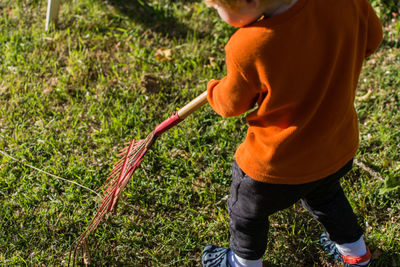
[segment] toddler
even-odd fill
[[[267,246],[268,218],[271,214],[289,207],[300,200],[304,206],[325,227],[320,240],[324,250],[346,266],[367,266],[370,260],[370,253],[363,239],[363,232],[351,207],[343,192],[339,181],[352,167],[352,162],[358,148],[358,122],[354,104],[355,92],[363,61],[378,48],[382,40],[382,25],[367,0],[206,0],[208,5],[216,9],[224,21],[238,28],[225,47],[227,75],[220,80],[211,80],[207,85],[209,103],[217,113],[224,117],[237,116],[250,110],[246,117],[248,125],[247,136],[236,152],[232,168],[232,181],[228,203],[228,210],[230,218],[230,248],[223,248],[213,245],[206,246],[202,255],[202,266],[263,266],[262,258]]]

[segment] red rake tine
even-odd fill
[[[85,240],[88,235],[94,228],[92,227],[96,222],[100,218],[102,218],[107,210],[108,209],[104,209],[106,203],[104,202],[96,213],[94,217],[86,229],[81,235],[75,243],[76,243],[76,245],[71,247],[71,249],[74,248],[72,254],[72,251],[70,251],[68,266],[70,266],[71,255],[72,256],[73,255],[73,266],[75,266],[75,260],[77,255],[76,254],[78,249]],[[102,213],[103,213],[102,216],[100,216],[98,215]]]
[[[113,171],[112,169],[112,174],[107,178],[106,182],[108,182],[108,184],[106,184],[105,188],[109,188],[107,187],[115,182],[115,180],[119,180],[121,179],[116,179],[117,175],[120,175],[124,173],[124,172],[121,171],[121,168],[122,164],[117,165],[119,166],[114,167]],[[130,169],[130,166],[135,163],[135,160],[136,162],[139,154],[139,158],[142,157],[143,157],[144,153],[140,153],[141,149],[146,149],[145,146],[143,146],[137,151],[136,151],[130,155],[128,161],[126,165],[127,166],[126,169]],[[105,190],[108,191],[107,189]]]
[[[123,182],[124,180],[128,181],[131,176],[132,176],[134,172],[138,167],[143,159],[144,156],[147,151],[147,147],[143,147],[145,148],[143,150],[135,160],[132,167],[127,170],[128,171],[123,170],[122,169],[120,178],[118,180],[117,189],[113,192],[116,193],[118,196],[122,190],[120,190],[120,186]],[[112,208],[108,210],[112,211],[116,202],[117,202],[118,197],[114,200],[112,200],[112,204],[110,204],[110,208]],[[125,170],[127,166],[124,164]],[[122,175],[123,173],[124,175],[123,177]]]
[[[108,194],[103,197],[103,201],[100,207],[96,213],[92,220],[87,227],[87,229],[81,235],[76,242],[73,242],[77,244],[76,245],[74,250],[74,254],[75,254],[78,248],[85,240],[89,233],[94,230],[101,221],[101,220],[104,216],[106,214],[108,205],[109,205],[112,194]]]
[[[132,141],[130,146],[128,147],[127,148],[125,153],[121,153],[120,157],[121,156],[123,156],[115,163],[114,167],[109,176],[110,178],[114,172],[121,171],[121,169],[120,169],[129,157],[129,153],[132,151],[133,147],[133,141]]]
[[[118,186],[118,180],[116,179],[112,179],[106,186],[105,193],[103,194],[106,194],[113,190],[117,190],[114,187],[116,186],[118,188],[121,186]],[[141,161],[141,160],[138,162],[134,163],[132,167],[130,167],[126,173],[126,174],[122,180],[126,180],[128,176],[128,181],[133,174],[133,173],[139,165]]]
[[[144,145],[144,140],[139,140],[140,144],[135,145],[131,150],[132,151],[129,153],[125,152],[124,154],[128,155],[129,159],[130,158],[134,158],[139,150],[142,149],[142,145]],[[117,173],[121,172],[121,169],[123,165],[125,157],[122,157],[114,166],[114,167],[106,181],[108,181],[111,176],[113,176],[114,173],[119,172]],[[131,152],[133,151],[135,151],[136,152]],[[128,146],[127,150],[129,148]],[[132,160],[129,161],[133,161],[133,159]]]
[[[73,253],[71,250],[69,258],[68,266],[70,265],[71,257],[72,254],[73,256],[73,265],[75,266],[76,259],[77,255],[77,251],[80,246],[82,246],[85,241],[87,237],[99,224],[106,213],[108,209],[106,208],[108,207],[110,203],[110,199],[112,198],[112,194],[110,193],[103,197],[103,201],[102,204],[85,231],[84,232],[78,239],[74,248]],[[116,189],[116,187],[113,188]]]
[[[126,154],[122,169],[121,170],[120,175],[118,180],[120,181],[125,173],[125,170],[127,166],[127,163],[129,158],[129,154],[131,151],[134,143],[133,140],[130,144],[130,145]],[[114,190],[112,198],[111,203],[113,203],[113,199],[115,192]],[[112,206],[109,206],[108,210],[110,211],[112,210]]]

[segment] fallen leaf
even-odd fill
[[[161,48],[157,50],[156,49],[155,55],[154,53],[156,59],[159,61],[167,61],[172,59],[172,50],[168,48]]]
[[[371,90],[369,90],[365,95],[358,97],[357,96],[357,100],[362,102],[363,101],[368,101],[371,97],[373,95],[373,91]]]

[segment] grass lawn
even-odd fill
[[[46,1],[28,0],[0,0],[0,265],[57,266],[67,264],[70,245],[85,229],[98,207],[102,186],[115,161],[117,152],[128,140],[145,138],[155,126],[204,90],[209,79],[222,77],[225,72],[223,47],[234,29],[220,21],[216,13],[200,1],[166,0],[131,1],[125,0],[94,1],[84,0],[63,2],[57,27],[44,33]],[[236,146],[244,137],[246,129],[244,117],[225,119],[215,114],[210,107],[206,106],[160,137],[147,155],[125,190],[116,214],[107,218],[89,238],[88,247],[91,251],[91,265],[168,266],[199,266],[201,250],[208,242],[227,247],[229,241],[226,203],[230,182],[230,168]],[[357,157],[359,163],[342,183],[366,232],[366,238],[378,266],[400,266],[400,98],[400,19],[383,11],[385,39],[380,50],[366,61],[360,80],[356,105],[360,119],[360,147]],[[321,228],[300,205],[296,204],[289,209],[273,215],[271,219],[270,240],[264,259],[272,266],[326,266],[332,262],[321,250],[318,243]],[[390,0],[373,1],[377,10]]]

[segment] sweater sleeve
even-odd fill
[[[259,92],[258,88],[260,88],[255,65],[254,58],[252,58],[252,53],[248,51],[245,53],[238,48],[232,48],[232,45],[226,46],[226,61],[227,75],[220,80],[212,80],[208,82],[207,87],[208,95],[207,93],[208,100],[215,112],[224,117],[230,117],[237,116],[251,109],[255,104],[260,92]]]
[[[378,49],[383,39],[382,25],[371,5],[368,2],[368,30],[366,54],[366,57],[370,56],[373,53]]]

